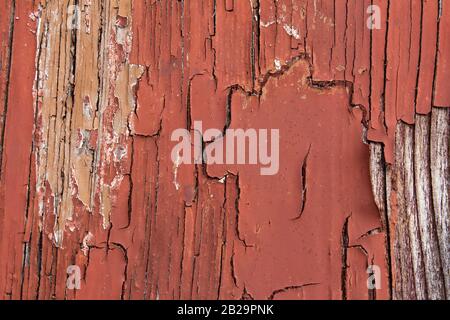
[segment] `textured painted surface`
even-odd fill
[[[0,298],[7,299],[404,299],[448,298],[450,290],[449,187],[449,111],[450,3],[446,0],[276,0],[212,0],[172,1],[117,0],[1,1],[0,21],[1,198],[0,203]],[[195,121],[202,121],[203,129],[280,129],[280,167],[277,175],[262,177],[256,165],[173,164],[171,133],[180,127],[193,131]],[[66,288],[67,266],[79,265],[82,278],[80,291]],[[380,30],[367,28],[367,8],[372,4],[380,7]],[[368,265],[380,266],[380,290],[367,288]],[[205,146],[218,142],[204,141]]]

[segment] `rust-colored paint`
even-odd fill
[[[0,299],[447,299],[450,291],[449,176],[450,99],[447,84],[450,71],[450,2],[435,0],[231,0],[153,1],[131,0],[68,0],[0,1],[0,125],[1,133],[0,220]],[[202,121],[203,129],[280,129],[279,169],[277,174],[263,176],[258,165],[181,164],[172,162],[172,131],[183,128],[195,133],[195,122]],[[80,267],[81,283],[77,291],[67,286],[68,266]],[[372,4],[379,8],[379,29],[368,28]],[[376,290],[367,286],[372,264],[380,269]],[[204,140],[204,146],[220,142]]]

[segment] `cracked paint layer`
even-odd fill
[[[126,0],[4,1],[0,15],[0,127],[1,165],[0,188],[0,299],[448,299],[450,290],[449,205],[449,98],[446,86],[448,76],[450,3],[433,1],[353,0],[148,1]],[[172,163],[171,132],[182,127],[193,132],[195,121],[203,122],[203,129],[280,129],[280,167],[277,176],[260,176],[258,166]],[[66,288],[67,266],[81,267],[81,289],[74,291]],[[380,29],[367,29],[367,6],[380,6]],[[381,271],[379,289],[367,288],[368,268],[374,264]],[[216,140],[202,141],[204,146],[220,142]]]

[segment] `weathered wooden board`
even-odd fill
[[[0,0],[0,162],[0,299],[448,299],[450,294],[450,213],[449,209],[450,69],[450,0],[104,0]],[[201,151],[211,150],[226,141],[228,129],[258,131],[259,147],[271,149],[271,171],[259,152],[253,165],[251,150],[244,150],[247,162],[204,163],[218,154],[206,153],[202,163],[187,164],[172,157],[177,142],[172,135],[182,128],[190,132],[193,145],[199,137]],[[274,159],[273,138],[266,144],[260,132],[279,132],[279,152]],[[73,267],[81,273],[77,291],[68,285]],[[240,150],[226,144],[224,154]],[[207,129],[216,129],[217,137],[207,136]],[[375,288],[367,285],[374,278]]]

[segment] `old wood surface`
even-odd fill
[[[0,0],[0,195],[0,299],[449,299],[450,293],[449,141],[450,137],[450,0],[26,0]],[[172,133],[180,127],[193,131],[195,122],[202,121],[203,129],[280,129],[279,171],[273,175],[262,176],[258,166],[241,164],[182,164],[171,161]],[[81,271],[81,286],[77,291],[67,287],[67,267],[78,266]],[[379,28],[369,28],[370,8],[379,8]],[[376,270],[376,289],[367,286],[372,270]],[[204,137],[204,147],[212,142]]]

